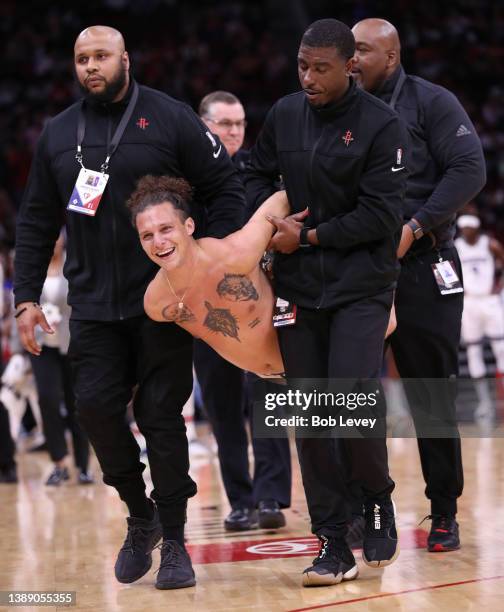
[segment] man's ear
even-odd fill
[[[392,50],[387,51],[387,67],[394,66],[396,66],[398,62],[398,54],[396,50],[392,49]]]
[[[195,224],[194,220],[190,217],[188,217],[184,223],[188,236],[192,236],[195,230]]]
[[[346,62],[345,67],[345,75],[348,77],[352,75],[352,72],[354,61],[353,57]]]
[[[126,70],[129,70],[130,66],[130,62],[129,55],[127,51],[124,51],[122,54],[121,60],[125,66]]]

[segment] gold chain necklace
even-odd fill
[[[163,267],[162,270],[163,278],[165,279],[171,291],[178,301],[178,307],[181,311],[184,307],[184,299],[187,293],[191,286],[193,273],[194,273],[195,263],[193,260],[193,267],[192,265],[190,280],[183,294],[180,298],[174,290],[172,286],[167,273]]]

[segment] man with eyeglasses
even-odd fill
[[[226,531],[243,531],[259,527],[270,529],[285,526],[285,518],[280,509],[291,506],[291,469],[289,443],[287,439],[259,439],[252,437],[254,456],[254,477],[250,478],[248,455],[248,441],[245,423],[244,407],[248,400],[254,377],[226,361],[206,344],[200,341],[194,341],[194,361],[196,372],[202,391],[203,401],[217,441],[221,473],[231,510],[224,522]],[[245,111],[240,101],[234,94],[224,91],[214,91],[203,98],[199,107],[200,117],[212,133],[218,136],[241,176],[249,159],[249,152],[242,149],[246,126]]]

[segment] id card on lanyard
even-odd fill
[[[79,114],[77,133],[77,151],[75,157],[81,168],[67,206],[67,210],[90,216],[95,216],[109,178],[108,169],[110,159],[115,152],[125,131],[127,124],[131,117],[138,98],[138,84],[134,83],[131,98],[108,147],[106,158],[101,167],[100,171],[91,170],[86,168],[83,163],[82,144],[85,133],[86,120],[82,103]]]

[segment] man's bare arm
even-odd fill
[[[238,264],[246,273],[252,270],[259,262],[276,228],[268,219],[274,217],[283,218],[289,214],[289,205],[285,191],[278,191],[263,203],[243,228],[224,239],[228,248],[234,259],[234,263]]]
[[[155,321],[161,322],[165,320],[162,315],[161,309],[159,305],[159,297],[157,287],[157,275],[150,283],[147,288],[146,292],[144,296],[144,309],[146,313],[149,318]]]

